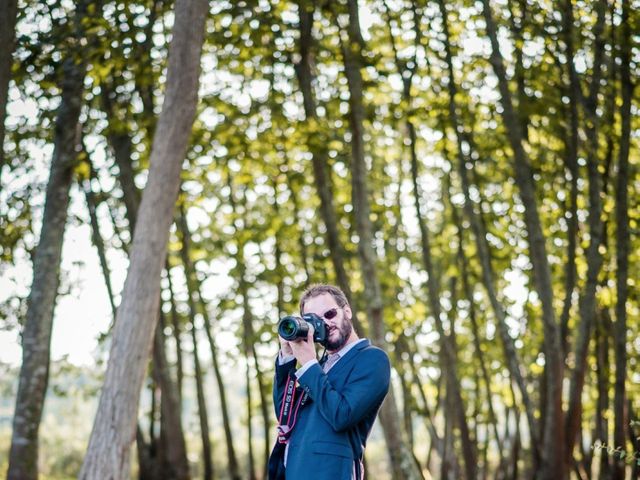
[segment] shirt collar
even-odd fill
[[[343,347],[338,351],[333,353],[334,354],[338,354],[339,358],[341,358],[345,356],[348,351],[349,351],[358,344],[365,341],[367,339],[363,338],[356,341],[348,344]],[[328,354],[331,355],[333,354]]]

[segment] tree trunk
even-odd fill
[[[169,266],[167,261],[165,268],[167,275],[169,295],[171,321],[172,329],[172,333],[175,345],[176,353],[176,372],[177,382],[176,386],[179,402],[179,410],[181,411],[184,372],[183,369],[183,357],[181,341],[181,328],[178,313],[176,307],[173,286]]]
[[[521,370],[521,362],[518,357],[514,342],[510,335],[506,320],[506,314],[503,306],[498,299],[497,293],[495,289],[495,276],[491,262],[490,250],[485,229],[480,216],[476,211],[470,196],[470,183],[467,172],[467,167],[470,157],[464,154],[464,143],[470,148],[475,143],[470,139],[471,135],[465,133],[458,116],[459,108],[456,101],[457,87],[455,80],[448,24],[448,14],[443,0],[439,0],[438,4],[443,21],[443,29],[445,33],[445,53],[448,73],[449,111],[450,118],[457,140],[458,170],[461,180],[464,197],[464,211],[471,226],[474,236],[480,264],[482,269],[482,281],[497,321],[498,330],[502,343],[509,373],[517,385],[522,397],[531,437],[531,446],[534,458],[534,463],[537,463],[538,452],[537,429],[534,417],[534,409],[527,390],[525,380]],[[473,302],[470,296],[469,301]]]
[[[188,480],[190,476],[185,440],[181,419],[180,399],[179,392],[171,377],[165,350],[164,329],[165,322],[163,312],[159,311],[160,321],[155,330],[153,352],[153,373],[154,381],[158,384],[161,394],[161,405],[160,455],[154,455],[162,463],[155,467],[170,478],[178,480]],[[151,434],[152,445],[155,440]]]
[[[563,37],[566,49],[565,56],[570,60],[566,62],[569,79],[568,95],[569,99],[569,130],[565,144],[566,151],[565,160],[569,176],[570,187],[569,208],[570,216],[567,220],[568,227],[567,234],[567,261],[565,267],[565,282],[563,307],[560,319],[561,331],[561,339],[564,355],[568,354],[568,326],[573,294],[577,280],[576,253],[578,226],[578,215],[577,211],[579,170],[578,163],[579,133],[579,120],[578,107],[583,98],[582,92],[573,59],[575,54],[573,38],[573,14],[571,0],[567,0],[561,6],[563,25]]]
[[[359,335],[365,335],[365,329],[358,317],[352,295],[349,279],[345,267],[345,250],[340,238],[338,228],[339,222],[335,212],[331,176],[328,167],[328,156],[326,150],[326,144],[321,140],[322,136],[319,130],[315,96],[313,92],[312,82],[314,77],[311,66],[313,61],[312,56],[312,32],[314,9],[313,2],[299,1],[298,6],[300,21],[300,61],[294,67],[303,97],[303,104],[307,125],[310,130],[307,136],[307,147],[312,155],[312,162],[314,177],[314,184],[317,190],[320,201],[320,213],[326,229],[326,239],[338,286],[342,289],[352,308],[354,327]]]
[[[6,161],[4,151],[5,127],[6,111],[13,58],[13,53],[15,45],[15,29],[17,17],[17,0],[0,0],[0,12],[4,12],[0,17],[0,192],[2,189],[2,171]]]
[[[564,415],[562,404],[562,387],[564,372],[560,328],[556,321],[553,303],[554,298],[550,267],[546,251],[545,240],[538,212],[533,174],[531,164],[523,145],[523,136],[518,119],[514,110],[503,59],[499,49],[497,30],[489,0],[482,0],[485,23],[492,49],[490,60],[497,78],[503,110],[502,114],[510,145],[513,151],[515,179],[520,191],[521,202],[524,207],[524,219],[527,231],[529,247],[535,285],[542,307],[542,318],[544,330],[544,343],[546,387],[546,402],[544,406],[543,431],[539,480],[565,480],[567,476],[564,460],[565,456]]]
[[[116,316],[116,308],[110,273],[106,256],[106,251],[103,238],[100,232],[96,210],[98,205],[92,187],[92,181],[95,177],[95,172],[90,160],[88,158],[88,152],[83,145],[83,149],[87,157],[87,163],[89,167],[89,177],[82,181],[82,187],[84,191],[91,224],[91,234],[92,242],[96,248],[104,278],[110,304],[112,311],[114,320]]]
[[[458,377],[453,321],[450,335],[446,333],[441,319],[442,311],[440,304],[440,288],[438,276],[433,265],[432,259],[430,235],[424,220],[426,216],[421,207],[421,193],[418,182],[418,166],[417,157],[414,152],[411,159],[412,182],[414,193],[414,202],[420,233],[423,268],[427,273],[427,293],[430,307],[440,339],[440,357],[442,373],[447,380],[447,396],[452,396],[450,404],[460,432],[465,468],[466,478],[470,480],[476,478],[476,469],[477,465],[475,448],[471,441],[470,431],[466,419],[465,408],[461,392],[460,381]]]
[[[151,152],[149,179],[142,198],[131,254],[130,265],[116,321],[107,372],[86,456],[80,474],[81,479],[106,478],[126,478],[129,473],[130,446],[135,434],[135,423],[141,386],[156,324],[160,293],[160,274],[165,261],[168,236],[180,182],[180,174],[195,114],[200,70],[199,65],[208,5],[205,0],[177,0],[167,76],[167,89]]]
[[[248,433],[247,437],[248,467],[248,480],[256,480],[255,466],[253,446],[252,420],[253,416],[251,385],[250,365],[248,356],[246,356],[245,374],[246,380],[247,413],[247,427]]]
[[[572,458],[573,449],[582,419],[582,393],[587,367],[587,355],[596,315],[596,294],[599,276],[603,261],[603,257],[600,249],[604,238],[604,230],[602,218],[602,180],[598,163],[598,130],[597,99],[600,86],[604,42],[601,38],[604,28],[606,5],[602,0],[596,4],[598,18],[594,31],[596,42],[591,90],[585,105],[585,112],[587,119],[586,133],[590,141],[587,156],[589,215],[588,221],[590,241],[586,254],[587,270],[585,286],[579,301],[580,322],[578,324],[574,352],[575,366],[570,385],[569,402],[566,420],[566,460],[569,465]]]
[[[592,439],[592,443],[599,441],[603,444],[609,444],[609,424],[606,414],[609,408],[609,382],[610,376],[609,353],[609,337],[612,327],[608,314],[603,311],[598,314],[595,337],[595,346],[597,389],[598,394],[596,404],[595,427],[594,433]],[[611,478],[610,463],[612,459],[607,455],[600,455],[599,480],[607,480]],[[594,456],[591,453],[586,460],[585,471],[591,471],[591,460]]]
[[[106,114],[109,121],[109,125],[106,135],[108,143],[113,153],[114,158],[119,171],[118,176],[123,193],[123,198],[126,209],[126,217],[129,222],[130,234],[132,239],[135,235],[134,229],[136,225],[138,210],[140,202],[140,193],[134,182],[135,174],[132,164],[131,154],[132,152],[132,143],[130,135],[125,129],[117,114],[115,105],[116,101],[114,92],[110,90],[108,84],[101,86],[101,99],[102,107]]]
[[[191,234],[188,227],[184,210],[182,210],[178,221],[178,228],[181,233],[183,245],[182,250],[183,254],[182,258],[185,271],[186,278],[193,282],[193,289],[203,317],[204,328],[210,348],[214,373],[218,388],[220,397],[220,406],[226,443],[228,463],[229,476],[231,480],[240,480],[239,466],[233,442],[233,437],[225,388],[218,362],[218,355],[216,345],[213,336],[211,323],[206,304],[202,296],[200,282],[198,278],[197,273],[190,256],[191,246]]]
[[[362,84],[360,51],[362,43],[359,22],[357,0],[348,0],[349,12],[348,43],[341,42],[349,93],[349,119],[351,134],[351,164],[352,198],[357,233],[359,237],[358,248],[367,307],[367,315],[373,343],[382,348],[385,344],[385,328],[383,316],[383,301],[381,288],[376,266],[376,255],[373,245],[373,227],[370,217],[370,208],[367,185],[367,177],[363,135],[365,114],[362,102],[363,88]],[[423,479],[422,474],[403,436],[400,419],[393,389],[391,389],[380,411],[380,419],[384,432],[390,457],[393,478],[399,480]]]
[[[629,18],[631,7],[628,0],[622,0],[622,10],[620,47],[621,51],[621,68],[620,73],[622,101],[620,109],[621,131],[615,199],[616,237],[616,281],[617,295],[615,309],[616,320],[614,327],[615,375],[614,404],[614,445],[625,447],[625,432],[628,426],[628,418],[625,413],[627,355],[627,314],[629,254],[630,250],[630,236],[628,206],[629,159],[631,124],[631,109],[634,87],[631,80],[630,64],[631,50],[631,31]],[[616,456],[613,460],[613,480],[624,480],[625,472],[625,462]],[[639,468],[636,463],[633,469]]]
[[[62,63],[61,102],[57,114],[54,135],[54,148],[46,194],[40,237],[33,264],[33,282],[27,302],[27,310],[22,339],[23,353],[14,415],[8,474],[8,480],[25,480],[36,479],[38,475],[38,434],[48,382],[51,337],[54,310],[59,284],[59,274],[61,255],[69,201],[69,192],[73,176],[73,170],[77,162],[80,142],[78,124],[83,98],[86,61],[77,62],[74,55],[78,52],[69,51],[67,59]],[[78,26],[75,36],[83,36],[80,27],[86,14],[86,2],[80,2],[77,7],[75,19]]]
[[[195,303],[191,296],[193,292],[189,292],[190,297],[189,304],[192,309],[190,314],[192,327],[191,329],[193,345],[194,350],[193,355],[195,374],[200,431],[202,443],[202,454],[204,465],[204,472],[203,476],[204,480],[211,480],[214,474],[212,458],[212,448],[210,438],[208,416],[203,385],[203,376],[199,358],[197,343],[196,326],[194,321],[195,315]]]
[[[487,369],[487,365],[480,341],[480,330],[477,319],[475,305],[472,288],[469,281],[470,272],[467,263],[467,259],[464,252],[463,243],[462,227],[458,225],[459,244],[458,257],[465,296],[469,303],[469,315],[475,353],[481,370],[481,376],[484,384],[487,397],[487,404],[489,416],[489,421],[493,429],[497,446],[501,455],[503,451],[502,443],[498,428],[497,417],[493,405],[491,386],[491,379]]]

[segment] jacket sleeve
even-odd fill
[[[273,400],[276,418],[276,420],[278,419],[282,405],[283,395],[289,373],[293,376],[293,372],[295,371],[296,360],[295,359],[281,365],[279,363],[278,357],[276,357],[275,364],[275,377],[273,385]]]
[[[355,368],[351,372],[342,390],[335,389],[319,365],[314,365],[305,372],[299,379],[300,384],[309,392],[323,418],[338,432],[346,430],[354,426],[365,417],[378,409],[389,389],[390,377],[390,365],[389,360],[385,352],[377,348],[369,348],[364,350],[359,354]]]

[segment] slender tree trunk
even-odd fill
[[[349,119],[351,134],[351,151],[352,155],[351,166],[352,194],[356,228],[359,237],[358,250],[365,289],[367,312],[373,343],[383,348],[385,344],[384,336],[385,330],[383,315],[383,298],[376,265],[377,256],[373,247],[373,227],[370,217],[370,208],[367,185],[367,171],[364,147],[364,110],[362,102],[363,88],[362,84],[360,51],[362,42],[360,31],[357,0],[348,0],[349,20],[348,31],[349,41],[346,45],[342,42],[342,51],[344,59],[345,71],[349,88]],[[423,479],[422,474],[404,438],[393,389],[391,389],[380,411],[380,420],[383,427],[391,462],[393,478],[399,480]]]
[[[459,118],[459,107],[456,102],[457,88],[453,67],[453,58],[449,33],[448,14],[443,0],[437,0],[443,20],[443,29],[445,33],[445,54],[449,79],[448,83],[449,99],[449,115],[457,140],[458,171],[460,175],[464,197],[464,211],[471,225],[482,270],[482,281],[496,318],[509,373],[515,381],[522,396],[531,436],[531,448],[534,453],[535,464],[537,463],[538,451],[537,430],[534,415],[534,409],[526,387],[525,380],[520,369],[520,363],[513,339],[510,335],[506,320],[506,313],[498,298],[495,288],[495,276],[491,262],[490,250],[485,229],[482,221],[473,204],[470,193],[470,184],[467,171],[470,160],[469,156],[465,154],[465,145],[470,148],[474,143],[470,138],[469,134],[465,132]],[[412,157],[416,157],[415,151]]]
[[[445,54],[448,74],[449,112],[450,119],[455,132],[457,143],[458,171],[460,175],[464,197],[464,212],[471,225],[482,271],[482,283],[485,288],[498,323],[498,330],[502,343],[509,373],[517,385],[522,397],[531,437],[531,447],[534,458],[534,463],[537,463],[538,451],[537,429],[534,417],[534,409],[527,390],[525,380],[520,368],[521,362],[518,357],[513,338],[509,334],[504,307],[499,301],[495,287],[495,275],[491,262],[490,249],[487,240],[487,234],[480,216],[476,211],[470,196],[470,183],[467,172],[470,157],[464,153],[466,144],[470,149],[474,142],[470,139],[471,135],[464,132],[464,128],[459,119],[459,107],[456,102],[457,86],[454,73],[448,22],[448,14],[443,0],[437,0],[443,21],[443,29],[445,33]]]
[[[575,368],[570,383],[569,404],[566,419],[566,462],[570,463],[577,434],[579,430],[582,417],[582,393],[587,367],[587,355],[596,315],[596,294],[599,276],[603,261],[601,247],[604,237],[604,227],[602,219],[602,178],[599,170],[598,149],[598,130],[597,100],[600,84],[604,43],[601,39],[604,28],[606,3],[602,0],[596,4],[598,18],[594,31],[596,46],[594,54],[594,70],[590,93],[585,105],[587,124],[586,132],[590,141],[587,156],[589,215],[588,221],[590,241],[586,254],[587,269],[586,282],[579,303],[580,321],[578,325],[574,351]]]
[[[274,237],[274,267],[273,271],[275,275],[276,290],[277,294],[276,300],[277,318],[281,318],[285,310],[284,293],[285,284],[284,286],[285,270],[282,261],[282,235],[279,228],[275,230]],[[276,175],[273,179],[273,200],[274,198],[273,210],[274,218],[281,218],[281,212],[278,197],[278,189],[279,183]],[[285,160],[285,164],[287,164],[288,160]]]
[[[532,168],[523,144],[524,139],[519,122],[514,110],[503,59],[499,47],[497,29],[489,0],[482,0],[485,23],[492,49],[490,60],[497,78],[503,110],[502,114],[510,145],[513,151],[515,179],[520,191],[521,201],[524,207],[524,218],[528,236],[529,247],[535,285],[542,307],[542,316],[544,335],[545,372],[546,380],[546,403],[544,407],[543,430],[539,480],[565,480],[567,476],[565,464],[565,448],[564,415],[562,404],[562,387],[564,371],[560,328],[556,321],[553,305],[553,292],[550,267],[546,252],[545,239],[538,212]]]
[[[2,171],[6,161],[4,150],[5,128],[6,110],[8,99],[9,85],[13,60],[13,53],[15,45],[15,29],[17,17],[17,0],[0,0],[0,12],[4,12],[0,16],[0,192],[2,189]]]
[[[271,423],[270,422],[269,409],[270,397],[267,391],[267,387],[259,361],[254,341],[251,346],[254,363],[254,367],[256,371],[256,380],[259,388],[260,406],[260,411],[262,419],[264,443],[263,444],[263,478],[267,479],[268,471],[268,463],[271,447],[269,440]]]
[[[209,344],[213,367],[220,398],[220,406],[226,443],[229,475],[231,480],[240,480],[239,466],[234,446],[226,392],[218,361],[218,354],[216,345],[213,336],[211,322],[208,312],[207,305],[202,296],[201,289],[201,285],[199,280],[189,252],[191,251],[191,236],[186,219],[186,215],[183,209],[179,217],[178,226],[181,233],[183,245],[182,251],[183,253],[182,259],[185,270],[186,278],[193,282],[193,289],[200,307],[200,311],[203,317],[204,329]]]
[[[167,89],[151,152],[149,179],[143,195],[131,253],[130,265],[115,326],[111,351],[104,384],[86,456],[80,474],[81,479],[108,478],[124,478],[128,475],[130,450],[135,431],[135,423],[141,386],[156,324],[160,292],[160,274],[165,262],[167,242],[180,182],[180,174],[195,114],[200,70],[199,66],[208,4],[205,0],[177,0],[167,76]]]
[[[306,121],[310,131],[307,137],[307,146],[312,155],[312,164],[314,176],[314,183],[320,199],[320,212],[326,231],[326,239],[338,286],[342,289],[352,307],[354,327],[359,335],[364,336],[366,331],[356,312],[348,276],[345,267],[345,250],[340,238],[338,227],[339,223],[335,210],[333,199],[333,191],[330,171],[327,167],[328,163],[328,157],[325,144],[319,130],[315,96],[313,92],[312,82],[314,77],[311,66],[313,61],[312,54],[312,45],[313,41],[312,32],[314,9],[314,2],[299,0],[298,5],[300,21],[300,61],[295,66],[295,71],[302,94]]]
[[[151,455],[150,446],[146,444],[142,430],[139,423],[136,428],[136,445],[138,464],[138,480],[156,480],[157,476],[156,472],[154,471],[156,464],[153,460]]]
[[[96,248],[101,268],[105,281],[105,285],[107,289],[108,297],[112,311],[113,317],[115,320],[116,312],[116,308],[112,284],[110,276],[110,272],[106,257],[106,251],[103,239],[99,228],[99,224],[96,212],[98,205],[92,187],[92,181],[95,177],[95,172],[90,161],[88,161],[90,176],[82,181],[82,187],[84,191],[87,204],[92,232],[91,236],[92,242]],[[82,147],[86,152],[86,148]]]
[[[140,193],[134,182],[135,173],[132,164],[131,154],[132,152],[132,143],[130,135],[126,128],[119,119],[116,109],[117,100],[114,93],[107,84],[101,85],[101,98],[102,108],[106,114],[109,124],[106,135],[108,143],[113,153],[114,158],[119,171],[119,180],[123,193],[123,198],[126,209],[126,217],[129,222],[130,233],[132,239],[134,236],[134,230],[136,223],[138,210],[140,202]]]
[[[598,316],[596,328],[595,341],[595,348],[597,388],[598,395],[596,404],[595,427],[593,438],[594,443],[599,440],[603,444],[608,444],[609,433],[608,421],[606,417],[606,413],[609,407],[609,380],[610,376],[609,357],[609,333],[612,327],[607,314],[601,311]],[[601,455],[599,471],[599,480],[607,480],[611,478],[610,463],[611,460],[608,455]],[[585,466],[585,471],[591,471],[591,460],[593,456],[590,453]]]
[[[159,310],[160,320],[155,330],[153,350],[153,378],[159,387],[161,394],[161,406],[160,453],[153,456],[160,460],[161,464],[156,460],[156,469],[161,469],[164,475],[177,480],[188,480],[190,476],[185,440],[181,419],[180,399],[179,392],[171,377],[165,349],[164,329],[165,321],[163,313]],[[155,435],[151,432],[151,444],[155,443]]]
[[[617,294],[615,310],[616,319],[614,329],[615,375],[614,404],[614,445],[625,447],[625,432],[628,422],[625,405],[626,392],[627,346],[627,322],[628,276],[630,244],[630,236],[628,206],[629,161],[631,124],[631,109],[634,87],[631,80],[630,64],[631,50],[631,30],[629,17],[631,8],[628,0],[622,0],[622,10],[620,47],[621,51],[621,68],[620,73],[622,101],[620,109],[621,131],[615,199],[616,237],[616,284]],[[625,472],[625,462],[616,456],[613,461],[613,480],[624,480]],[[638,464],[633,467],[637,472]]]
[[[230,480],[240,480],[240,476],[239,465],[235,451],[233,440],[233,435],[230,422],[229,410],[226,396],[226,392],[222,376],[218,362],[218,354],[211,331],[211,326],[208,314],[204,314],[206,332],[211,352],[214,371],[215,376],[219,392],[221,405],[221,411],[226,444],[229,475]],[[206,306],[200,294],[201,308],[204,313]]]
[[[432,315],[434,318],[440,339],[440,354],[442,374],[447,378],[447,396],[451,395],[452,399],[450,404],[457,422],[460,432],[466,476],[470,480],[476,478],[476,469],[477,465],[475,448],[471,441],[471,437],[466,417],[465,411],[457,369],[456,349],[453,337],[454,330],[452,325],[450,336],[446,333],[441,320],[442,311],[439,298],[440,294],[439,279],[432,262],[430,234],[423,219],[427,217],[422,210],[421,201],[421,193],[418,182],[418,167],[416,155],[412,155],[411,165],[414,194],[414,204],[416,209],[421,241],[421,248],[423,267],[428,276],[427,285],[427,292]]]
[[[246,384],[247,410],[247,427],[248,433],[247,440],[248,462],[248,480],[256,480],[255,463],[254,459],[255,457],[253,449],[252,419],[253,418],[252,407],[251,379],[249,357],[246,355],[246,370],[245,368]]]
[[[270,425],[268,404],[270,401],[266,389],[255,347],[256,336],[253,325],[253,315],[249,301],[249,284],[246,278],[246,264],[244,256],[244,249],[245,245],[240,239],[237,246],[236,263],[237,267],[238,289],[242,299],[243,348],[247,359],[252,358],[255,369],[260,398],[260,403],[264,429],[264,463],[263,474],[267,473],[270,449],[269,438]],[[233,214],[237,216],[237,209],[233,185],[230,174],[228,177],[229,199]],[[234,219],[233,223],[236,238],[240,238],[241,229]],[[250,458],[251,475],[255,475],[254,459],[252,452]],[[243,193],[242,202],[246,205],[246,198]],[[251,422],[247,426],[251,437]],[[247,385],[247,391],[250,391],[250,385]]]
[[[58,109],[54,133],[54,148],[46,194],[45,205],[40,237],[33,264],[33,282],[27,302],[27,310],[22,338],[23,354],[16,400],[8,472],[8,480],[25,480],[36,479],[38,475],[38,435],[48,382],[51,335],[55,305],[59,284],[59,271],[73,169],[77,163],[80,143],[78,122],[83,99],[86,64],[84,60],[76,61],[71,50],[62,65],[61,78],[61,102]],[[86,14],[86,3],[82,2],[77,5],[75,16],[77,26],[76,37],[82,36],[81,24]]]
[[[212,448],[210,439],[208,415],[203,384],[203,376],[198,353],[196,329],[194,320],[195,316],[195,310],[192,310],[191,317],[192,326],[191,331],[194,351],[193,351],[196,387],[201,439],[202,443],[202,456],[204,464],[204,471],[203,478],[206,480],[211,480],[214,474],[212,458]],[[191,297],[190,302],[190,307],[195,308],[195,303]],[[193,295],[190,291],[189,296]]]
[[[180,411],[181,409],[184,373],[183,370],[183,363],[181,339],[181,328],[175,302],[174,290],[169,267],[168,262],[166,262],[165,267],[167,274],[170,307],[170,311],[172,328],[172,333],[176,350],[176,374],[177,382],[176,387],[179,401]]]
[[[526,89],[525,68],[523,64],[523,48],[524,40],[523,36],[524,26],[527,16],[527,4],[526,0],[507,0],[507,6],[509,13],[509,19],[510,27],[514,40],[513,44],[515,61],[514,71],[514,75],[516,86],[517,112],[520,123],[520,127],[525,140],[529,140],[529,99],[526,93]],[[517,6],[519,11],[516,10],[516,2]]]
[[[502,455],[502,443],[498,429],[497,418],[493,404],[491,388],[491,380],[487,369],[485,357],[480,342],[480,331],[477,318],[473,293],[469,280],[470,274],[463,246],[463,242],[462,227],[458,225],[459,244],[458,259],[460,263],[461,275],[465,297],[468,301],[470,305],[469,310],[469,315],[474,347],[475,351],[481,371],[481,375],[485,388],[487,397],[486,401],[489,414],[489,421],[493,429],[498,450]]]
[[[195,319],[198,308],[199,291],[196,285],[195,274],[193,264],[190,255],[191,240],[187,230],[186,217],[181,207],[180,221],[182,232],[182,244],[181,255],[186,279],[189,311],[189,318],[191,325],[191,331],[193,346],[193,357],[199,418],[201,439],[202,443],[202,454],[204,465],[204,476],[205,480],[211,480],[214,474],[212,458],[212,448],[210,439],[208,415],[203,384],[203,376],[199,357],[196,330]]]
[[[563,36],[566,51],[565,55],[570,60],[566,62],[569,79],[568,95],[569,99],[569,131],[567,135],[565,161],[569,176],[570,187],[568,228],[567,235],[568,242],[567,249],[567,262],[565,266],[565,297],[560,319],[561,331],[561,338],[564,355],[568,354],[568,325],[572,304],[572,300],[577,278],[576,259],[576,251],[578,227],[578,216],[577,211],[579,170],[578,166],[579,130],[579,121],[578,106],[582,102],[583,96],[574,62],[575,49],[573,43],[573,16],[571,0],[567,0],[561,4],[563,27]]]

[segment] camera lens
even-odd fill
[[[280,329],[281,333],[287,336],[289,336],[294,335],[296,331],[296,327],[295,322],[294,322],[290,320],[286,320],[282,322]]]
[[[279,321],[278,328],[278,333],[284,340],[294,340],[297,338],[306,338],[307,334],[309,328],[307,322],[297,317],[291,316],[286,316]]]

